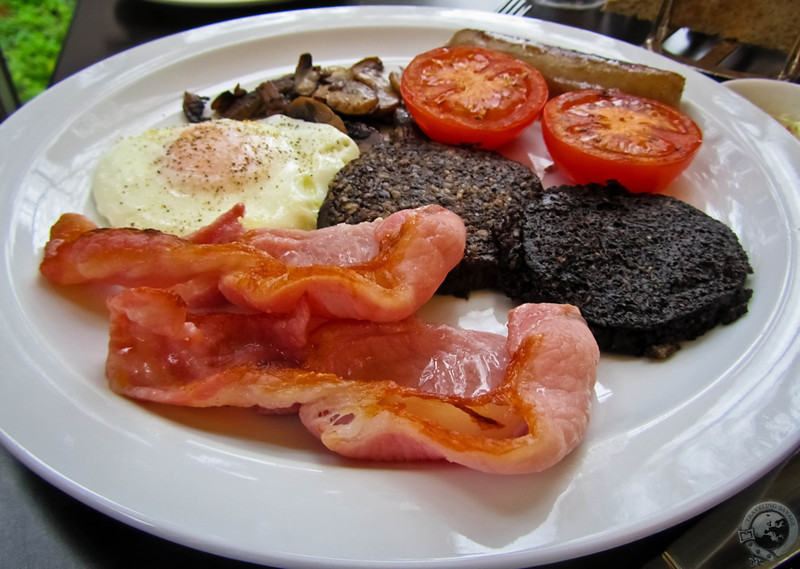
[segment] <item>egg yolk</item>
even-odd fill
[[[276,158],[267,139],[253,136],[253,130],[230,122],[222,129],[217,123],[199,123],[195,128],[183,131],[157,160],[159,173],[166,177],[172,187],[188,193],[230,191],[239,186],[262,183],[270,178],[270,172],[276,165]]]

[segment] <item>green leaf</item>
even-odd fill
[[[76,0],[41,0],[34,2],[27,0],[0,0],[0,44],[21,102],[26,102],[47,88],[75,7]]]

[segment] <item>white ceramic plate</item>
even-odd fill
[[[3,262],[0,332],[4,369],[0,386],[0,426],[3,443],[31,468],[63,490],[107,514],[165,538],[230,557],[285,567],[402,567],[419,564],[446,567],[508,567],[533,565],[579,556],[640,538],[695,515],[744,488],[790,452],[800,440],[798,231],[800,226],[800,143],[755,107],[708,79],[637,47],[574,29],[531,20],[453,9],[370,7],[284,13],[223,23],[150,43],[97,64],[45,92],[0,126],[2,246]],[[96,159],[116,137],[181,120],[180,99],[185,89],[207,94],[291,71],[299,53],[309,50],[320,64],[351,62],[363,56],[379,55],[390,65],[400,65],[417,53],[441,44],[461,26],[491,29],[606,55],[681,70],[688,78],[684,105],[705,131],[705,143],[696,161],[670,190],[734,228],[751,257],[755,270],[750,314],[731,326],[716,329],[663,363],[603,355],[593,419],[585,443],[562,463],[539,475],[496,477],[445,464],[375,464],[344,460],[326,451],[291,417],[270,417],[236,409],[200,410],[144,405],[109,393],[102,373],[107,335],[105,309],[88,295],[54,289],[42,281],[37,270],[50,225],[65,211],[94,213],[87,189]],[[439,301],[427,312],[489,329],[502,322],[502,299],[478,294],[468,303]],[[525,138],[535,159],[537,142],[535,128]]]

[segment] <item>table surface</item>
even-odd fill
[[[0,448],[0,567],[65,569],[74,568],[192,567],[196,569],[215,568],[241,569],[255,565],[223,558],[169,542],[116,521],[72,498],[40,478],[12,456],[5,448]],[[404,2],[333,2],[315,1],[283,2],[228,8],[175,6],[138,0],[79,0],[52,79],[55,83],[106,57],[148,41],[188,29],[220,21],[268,12],[349,4],[400,4]],[[642,540],[587,557],[545,566],[551,569],[571,569],[595,567],[638,568],[662,552],[698,520],[692,519]],[[649,29],[646,23],[598,11],[570,11],[536,7],[532,16],[592,30],[641,45]],[[408,4],[441,5],[445,2],[418,2]],[[500,0],[483,4],[500,6]]]

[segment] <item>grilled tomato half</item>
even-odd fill
[[[455,46],[437,48],[416,56],[402,73],[401,93],[407,109],[418,125],[431,139],[448,144],[470,144],[487,148],[496,148],[511,140],[538,118],[548,97],[548,88],[540,72],[524,62],[499,52],[475,46]]]
[[[543,109],[542,122],[544,140],[555,164],[578,184],[616,180],[632,192],[659,192],[687,168],[702,144],[702,131],[689,116],[677,109],[660,102],[612,90],[583,90],[564,93],[550,100]]]

